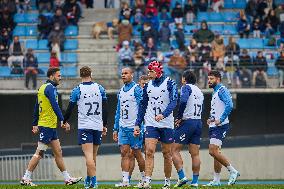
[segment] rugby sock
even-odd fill
[[[131,175],[129,175],[128,177],[129,183],[131,180]]]
[[[182,167],[178,172],[178,174],[179,180],[183,179],[185,176],[183,169]]]
[[[190,183],[196,184],[194,183],[198,183],[198,179],[199,175],[197,174],[193,174],[192,178],[192,182]]]
[[[214,181],[216,182],[220,182],[220,173],[218,173],[214,172]]]
[[[63,171],[62,174],[62,175],[64,178],[64,180],[69,180],[71,178],[68,172],[67,171]]]
[[[32,172],[27,170],[26,170],[24,175],[23,178],[26,179],[31,179]]]
[[[146,184],[147,183],[151,183],[151,177],[150,176],[146,176],[145,179]]]
[[[97,184],[97,181],[96,176],[92,176],[94,177],[91,177],[91,185],[93,185],[93,186]]]
[[[171,186],[170,185],[170,178],[165,178],[165,185]]]
[[[129,182],[129,172],[122,171],[123,182]]]
[[[90,183],[91,179],[90,175],[89,177],[88,175],[85,180],[85,182]]]
[[[237,172],[237,171],[231,164],[227,166],[228,171],[231,172]]]
[[[141,181],[143,182],[145,179],[145,172],[143,171],[144,172],[140,172],[141,176]]]

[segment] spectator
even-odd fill
[[[44,11],[49,12],[51,12],[53,5],[53,0],[38,0],[38,4],[39,12],[40,14],[44,12]]]
[[[174,20],[176,24],[182,24],[183,22],[183,17],[184,15],[181,4],[178,2],[177,2],[174,9],[172,11],[171,15]]]
[[[11,16],[13,16],[17,11],[16,5],[15,1],[9,0],[3,0],[1,1],[0,2],[0,12],[4,13],[2,12],[4,12],[10,15]]]
[[[262,24],[259,18],[255,18],[252,25],[253,35],[254,38],[260,38],[261,31],[262,25]]]
[[[49,67],[59,67],[60,65],[59,58],[58,60],[57,52],[56,51],[52,51],[51,54],[50,58],[50,62]]]
[[[194,5],[192,0],[188,0],[188,2],[189,3],[185,4],[184,9],[184,13],[187,26],[188,25],[192,25],[195,17],[197,14],[197,9],[196,5]]]
[[[199,55],[198,60],[202,66],[202,74],[204,78],[204,88],[206,88],[207,84],[207,76],[208,74],[211,70],[212,56],[212,52],[211,54],[212,49],[209,43],[205,40],[199,48]]]
[[[240,87],[240,82],[238,68],[238,63],[232,59],[227,59],[225,63],[224,61],[225,66],[226,76],[228,81],[228,85],[232,85],[234,80],[235,78],[236,80],[236,86],[239,87]]]
[[[159,16],[160,21],[164,21],[171,22],[171,18],[169,14],[168,13],[166,8],[163,8]]]
[[[275,10],[276,7],[273,1],[274,0],[266,0],[267,7],[264,9],[264,11],[266,15],[266,17],[269,13],[269,11],[274,10]]]
[[[275,14],[277,18],[280,22],[284,21],[284,10],[282,5],[278,5],[276,9],[275,10]]]
[[[134,20],[133,25],[137,26],[137,24],[140,28],[142,26],[144,18],[144,16],[141,9],[139,8],[138,7],[135,11]]]
[[[121,5],[121,9],[119,19],[120,17],[120,21],[124,20],[125,18],[126,13],[127,15],[131,16],[132,12],[132,9],[130,8],[128,3],[126,2],[122,2]],[[127,19],[130,20],[130,19],[131,18]]]
[[[77,25],[81,15],[81,11],[80,7],[76,2],[76,0],[72,0],[65,2],[65,3],[63,7],[64,13],[64,14],[66,17],[69,24],[73,25]]]
[[[257,1],[255,0],[249,0],[245,8],[245,14],[249,16],[251,22],[257,15]],[[241,15],[240,16],[241,18]]]
[[[279,27],[280,36],[282,43],[284,40],[284,21],[282,21]]]
[[[216,61],[220,58],[222,58],[223,59],[225,55],[225,47],[223,38],[219,35],[216,35],[214,41],[212,43],[212,50],[213,60]]]
[[[17,9],[19,13],[25,13],[31,8],[30,5],[30,0],[18,0],[14,1],[16,2]]]
[[[172,78],[174,78],[177,83],[177,86],[180,87],[181,85],[181,75],[186,67],[187,65],[185,60],[181,55],[179,50],[175,48],[173,56],[171,57],[169,62],[168,63],[168,69]]]
[[[68,22],[66,18],[62,13],[62,9],[60,8],[59,8],[55,11],[55,15],[54,15],[52,20],[53,26],[57,23],[59,24],[62,31],[64,31],[66,28],[68,24]]]
[[[64,51],[64,43],[66,39],[64,33],[60,27],[59,23],[55,23],[55,25],[54,25],[52,30],[51,31],[48,36],[48,45],[50,48],[51,51],[52,46],[51,44],[55,41],[57,41],[58,42],[60,47],[60,51]]]
[[[21,44],[18,36],[14,36],[14,40],[13,41],[10,45],[9,52],[8,65],[11,68],[15,67],[19,68],[23,68],[23,63],[25,51],[24,45]]]
[[[266,86],[266,84],[268,80],[267,73],[266,75],[267,67],[268,67],[266,59],[263,55],[263,53],[262,51],[258,51],[256,58],[255,58],[253,63],[254,67],[253,77],[252,82],[254,86],[258,87],[262,87]]]
[[[128,20],[121,20],[123,21],[119,24],[118,29],[118,33],[119,45],[121,45],[123,41],[127,41],[130,42],[132,37],[132,27]]]
[[[60,41],[59,43],[58,39],[54,39],[54,41],[52,41],[51,48],[51,52],[56,52],[56,55],[60,63],[61,61],[61,56]]]
[[[154,39],[150,37],[149,39],[148,37],[147,43],[145,47],[144,53],[143,54],[145,58],[145,61],[149,62],[151,59],[156,58],[157,58],[157,49],[154,43]]]
[[[48,36],[50,32],[51,28],[51,24],[46,16],[42,15],[39,15],[38,28],[39,33],[38,38],[41,39],[47,39]]]
[[[168,22],[166,20],[164,23],[163,21],[162,27],[160,29],[159,34],[159,38],[161,49],[161,51],[168,51],[170,46],[170,39],[171,33]]]
[[[0,66],[7,66],[8,64],[7,60],[8,60],[9,55],[9,51],[8,50],[5,46],[4,44],[0,43]]]
[[[266,26],[265,30],[265,34],[267,38],[268,38],[276,32],[277,32],[278,28],[280,22],[278,18],[276,17],[275,12],[274,10],[270,10],[268,15],[264,20],[265,26]]]
[[[5,29],[3,30],[2,31],[2,32],[0,36],[0,44],[1,44],[3,45],[5,49],[9,49],[11,41],[8,31]]]
[[[219,13],[219,9],[220,7],[224,7],[224,0],[213,0],[212,7],[213,11],[217,12],[218,13]]]
[[[282,88],[283,88],[284,84],[283,82],[284,78],[284,51],[281,51],[280,55],[277,60],[275,64],[276,68],[278,69],[279,77],[279,87]]]
[[[107,8],[115,8],[115,4],[114,0],[108,0],[107,5],[106,9]]]
[[[33,50],[32,49],[28,49],[24,60],[25,79],[25,85],[26,89],[29,89],[29,80],[32,79],[33,83],[33,89],[35,90],[37,85],[37,81],[38,67],[38,63],[37,58],[34,54]]]
[[[144,54],[144,49],[142,45],[141,44],[137,44],[137,46],[135,48],[135,52],[133,58],[134,58],[135,68],[135,81],[138,81],[140,76],[141,75],[145,74],[144,59],[143,52]]]
[[[147,4],[146,5],[145,13],[146,17],[149,13],[151,13],[155,16],[159,15],[158,14],[158,9],[156,8],[155,1],[153,0],[148,0]]]
[[[55,0],[54,3],[53,8],[53,12],[56,12],[57,9],[62,9],[63,5],[63,4],[62,0]]]
[[[240,52],[240,48],[238,44],[236,42],[235,38],[231,36],[229,38],[229,43],[226,47],[225,52],[226,50],[226,55],[224,59],[225,63],[225,65],[227,61],[231,59],[233,62],[237,62],[238,64]]]
[[[85,3],[86,3],[86,7],[87,9],[90,8],[94,8],[93,5],[94,4],[94,0],[86,0]]]
[[[182,24],[178,24],[177,27],[177,31],[174,32],[175,36],[178,46],[178,47],[180,51],[184,51],[185,49],[185,44],[184,46],[185,42],[185,37]]]
[[[241,15],[241,17],[237,24],[237,29],[241,39],[242,38],[244,37],[245,34],[246,38],[250,37],[249,36],[250,30],[250,25],[245,15]]]
[[[201,26],[201,27],[195,34],[194,32],[193,38],[199,43],[204,43],[205,41],[211,43],[214,39],[214,34],[210,29],[209,31],[208,26],[206,22],[207,21],[202,21]]]
[[[184,55],[186,59],[188,65],[189,64],[192,62],[196,62],[198,55],[198,48],[197,43],[195,39],[192,39],[189,46],[185,49],[185,53]]]
[[[152,38],[154,41],[154,45],[156,46],[158,38],[158,34],[159,35],[157,31],[156,30],[152,28],[150,23],[144,23],[143,29],[141,35],[142,42],[145,44],[147,42],[149,38]]]
[[[171,1],[172,0],[159,0],[157,3],[157,5],[159,8],[160,13],[163,9],[165,9],[167,13],[168,12],[170,11]]]
[[[135,8],[137,9],[138,8],[142,10],[143,13],[145,10],[145,4],[144,0],[135,0]]]
[[[122,46],[122,47],[119,51],[119,61],[120,65],[129,67],[133,67],[134,66],[133,53],[130,48],[129,46],[129,42],[127,41],[123,41]]]
[[[243,88],[244,87],[249,87],[251,86],[252,70],[253,66],[251,58],[249,54],[248,55],[248,50],[244,49],[243,48],[242,54],[240,56],[239,66],[240,70],[240,80]]]
[[[111,39],[113,39],[113,34],[114,32],[118,32],[118,24],[119,20],[117,19],[113,19],[112,22],[107,23],[107,31],[109,39],[113,40]]]
[[[156,31],[158,31],[160,23],[159,22],[158,16],[156,16],[152,13],[151,12],[145,16],[144,19],[144,23],[149,23],[151,24],[151,28],[152,28]]]
[[[1,20],[0,29],[1,31],[6,30],[11,34],[16,25],[13,19],[12,15],[9,14],[5,12],[3,13],[2,13],[0,18]]]
[[[265,15],[265,10],[267,7],[268,6],[266,0],[260,0],[258,1],[257,10],[257,15],[260,16],[261,19],[263,19]]]
[[[208,2],[205,0],[200,0],[198,4],[198,8],[200,12],[207,12],[208,6]]]

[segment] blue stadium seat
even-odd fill
[[[48,44],[48,40],[39,40],[38,43],[38,49],[41,50],[48,50],[49,49]]]
[[[184,31],[185,35],[192,35],[194,32],[195,31],[198,29],[196,25],[185,25],[184,27]]]
[[[237,22],[238,18],[237,17],[237,13],[233,12],[223,12],[222,15],[223,13],[224,22]]]
[[[250,48],[250,45],[248,39],[247,39],[242,38],[238,39],[237,43],[239,44],[240,48],[245,48],[246,49]]]
[[[37,23],[38,22],[38,18],[39,14],[37,13],[26,13],[25,16],[25,22],[28,23]]]
[[[26,27],[24,26],[16,26],[13,31],[13,36],[25,36],[26,34]]]
[[[246,2],[247,4],[246,0],[236,0],[235,8],[240,9],[244,9],[246,6]]]
[[[18,13],[14,15],[14,22],[19,23],[24,23],[25,21],[25,14],[21,13]]]
[[[39,76],[42,77],[46,77],[46,72],[47,74],[48,67],[41,67],[41,66],[37,69],[39,69]]]
[[[74,50],[78,49],[78,40],[66,40],[64,44],[64,49],[67,50]]]
[[[37,26],[26,26],[26,36],[37,36],[38,35]]]
[[[251,49],[262,49],[264,47],[263,42],[263,40],[259,38],[251,38],[250,40],[249,38],[247,42],[249,43]]]
[[[224,37],[223,40],[225,46],[229,45],[228,44],[228,40],[229,42],[228,37]]]
[[[61,56],[61,61],[64,63],[74,63],[78,62],[78,58],[76,53],[62,53]]]
[[[170,42],[170,46],[175,49],[179,48],[178,47],[177,41],[175,40],[171,40]]]
[[[76,77],[77,75],[77,67],[75,66],[71,66],[69,67],[61,67],[61,72],[63,76],[68,77]]]
[[[38,44],[37,40],[31,39],[32,40],[27,40],[25,44],[26,49],[27,48],[30,48],[36,50],[38,49]]]
[[[159,21],[165,21],[165,20],[161,18],[161,13],[159,11],[158,16]],[[168,12],[167,14],[169,18],[170,20],[171,18],[171,14]]]
[[[174,33],[177,29],[175,24],[169,24],[169,26],[172,36]]]
[[[140,36],[141,34],[141,29],[139,32],[139,26],[133,26],[133,30],[132,34],[135,36]]]
[[[209,14],[209,22],[224,22],[224,19],[222,13],[212,12],[210,13]]]
[[[207,12],[199,12],[197,16],[197,21],[200,22],[205,21],[203,20],[208,21],[209,20],[209,16]]]
[[[65,32],[65,36],[77,36],[78,34],[78,27],[76,26],[69,26],[65,29],[64,34]]]
[[[283,0],[274,0],[274,2],[276,5],[280,5],[283,4]]]
[[[268,66],[267,73],[268,76],[278,76],[278,72],[277,68],[273,65],[274,66]]]
[[[228,9],[232,9],[236,7],[236,4],[232,1],[234,0],[225,0],[224,4],[224,8]]]
[[[217,24],[213,24],[209,26],[210,30],[212,30],[212,32],[214,32],[216,34],[223,34],[224,29],[223,26],[224,25]]]
[[[249,54],[252,59],[253,59],[257,56],[257,52],[255,51],[250,51]]]
[[[225,34],[230,35],[234,35],[238,34],[238,33],[237,29],[235,25],[231,25],[226,24],[225,23],[224,28],[223,34],[227,35]]]
[[[0,77],[9,77],[11,72],[10,68],[7,66],[3,67],[0,67]]]
[[[37,53],[36,55],[38,59],[38,63],[41,64],[45,64],[50,62],[50,53]]]

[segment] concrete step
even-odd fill
[[[118,17],[118,9],[84,9],[83,14],[84,18],[80,20],[80,24],[78,25],[84,24],[86,22],[93,23],[101,21],[108,22],[113,20],[113,19]]]
[[[114,51],[114,49],[113,47],[117,44],[117,40],[102,39],[98,39],[98,40],[90,38],[85,38],[87,39],[80,39],[79,42],[79,50],[93,51],[101,51],[108,50]]]
[[[80,52],[78,53],[79,59],[79,63],[82,64],[90,64],[103,65],[103,64],[107,65],[111,64],[115,64],[117,61],[118,56],[116,52],[92,52],[88,53]]]

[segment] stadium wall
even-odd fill
[[[262,92],[254,93],[233,93],[234,105],[234,109],[231,115],[231,128],[229,136],[242,136],[278,134],[284,133],[284,129],[283,125],[284,121],[283,111],[284,107],[284,91],[277,93]],[[30,144],[36,143],[37,137],[32,134],[31,129],[32,117],[35,100],[35,93],[21,94],[0,94],[1,104],[0,109],[1,121],[0,125],[2,129],[0,135],[0,149],[15,148],[20,148],[26,144]],[[77,120],[75,110],[70,121],[72,128],[71,132],[67,135],[60,127],[58,130],[62,145],[77,145]],[[109,119],[108,122],[109,132],[108,136],[103,139],[103,143],[113,143],[112,136],[112,131],[117,100],[116,97],[116,93],[108,93],[109,104],[108,102]],[[203,116],[205,122],[209,115],[210,107],[211,94],[207,93],[206,92]],[[62,92],[59,98],[60,104],[63,110],[67,108],[69,95],[70,91],[63,93]],[[208,127],[204,125],[202,137],[207,138],[208,134]]]
[[[284,145],[275,146],[250,147],[240,148],[226,148],[221,150],[231,161],[235,167],[239,170],[241,175],[240,179],[257,180],[266,180],[271,179],[284,180],[284,166],[283,162],[284,156]],[[101,155],[97,157],[97,176],[98,180],[121,180],[120,157],[119,153],[114,155]],[[85,161],[82,156],[80,157],[66,157],[65,160],[68,170],[75,176],[86,176],[86,170]],[[208,150],[205,149],[200,151],[201,163],[200,178],[206,180],[211,179],[213,174],[213,160],[208,153]],[[154,166],[153,179],[164,180],[162,153],[159,152],[155,154],[155,161]],[[182,155],[184,159],[184,169],[187,176],[191,177],[192,173],[191,168],[191,161],[190,157],[186,151],[182,151]],[[140,175],[136,165],[132,178],[137,181]],[[224,168],[222,170],[221,178],[227,180],[228,178],[228,171]],[[56,170],[56,179],[60,180],[63,178],[57,168],[53,168]],[[172,178],[177,180],[177,174],[173,165]]]

